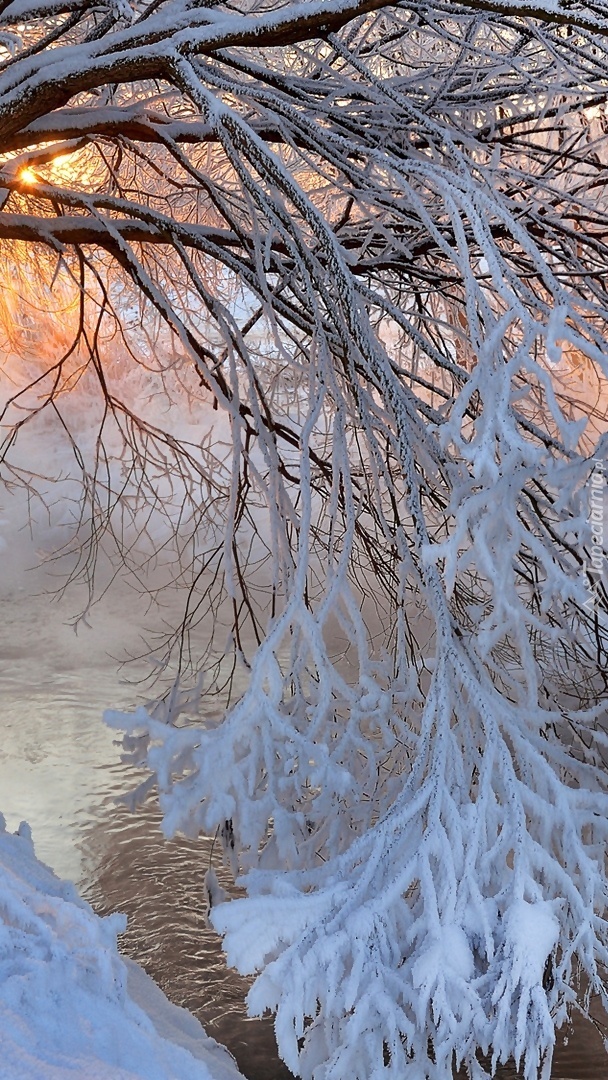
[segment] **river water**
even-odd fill
[[[209,862],[210,840],[162,839],[158,814],[152,802],[134,816],[115,799],[135,784],[127,766],[122,764],[114,735],[100,721],[105,707],[131,707],[141,692],[135,680],[145,672],[145,663],[122,669],[118,659],[142,651],[142,629],[151,622],[146,600],[119,582],[98,604],[76,634],[69,623],[81,600],[77,587],[59,603],[51,596],[60,579],[53,565],[36,568],[35,544],[4,507],[4,542],[0,578],[0,690],[2,705],[2,739],[0,745],[0,808],[13,830],[23,818],[31,824],[38,856],[63,877],[71,878],[100,914],[119,909],[128,915],[128,929],[122,941],[122,950],[144,966],[174,1002],[193,1011],[212,1036],[228,1046],[248,1080],[283,1080],[290,1075],[277,1057],[271,1020],[249,1020],[243,1002],[248,982],[225,968],[219,938],[205,926],[202,881]],[[608,1063],[599,1034],[588,1024],[579,1024],[560,1039],[553,1075],[560,1080],[599,1080],[608,1075]],[[504,1080],[518,1075],[507,1067],[496,1074]]]

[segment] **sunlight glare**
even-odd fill
[[[82,161],[74,160],[75,155],[72,153],[61,153],[52,158],[48,165],[51,180],[56,183],[68,183],[72,181],[80,175],[82,171]]]

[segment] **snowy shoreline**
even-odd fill
[[[125,928],[125,917],[117,914],[100,919],[69,882],[62,881],[36,857],[29,827],[23,822],[16,834],[9,833],[0,814],[0,1077],[5,1080],[119,1080],[243,1080],[230,1052],[206,1035],[198,1020],[187,1011],[173,1005],[140,966],[118,954],[115,937]]]

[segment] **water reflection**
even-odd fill
[[[166,843],[159,832],[159,816],[152,806],[146,806],[135,816],[120,808],[114,809],[105,825],[98,821],[86,836],[87,858],[92,861],[83,894],[101,914],[118,909],[128,914],[129,923],[120,945],[160,984],[171,1000],[193,1012],[211,1036],[228,1046],[248,1080],[287,1080],[291,1075],[276,1054],[272,1019],[254,1020],[247,1018],[244,999],[251,982],[226,969],[219,936],[206,927],[202,879],[209,865],[210,840],[193,841],[180,837]],[[230,875],[213,860],[223,887],[230,887]]]
[[[202,879],[209,864],[210,840],[192,841],[182,838],[163,843],[158,830],[159,816],[149,805],[135,818],[126,811],[114,811],[109,829],[98,824],[86,840],[90,852],[99,851],[100,861],[91,873],[85,895],[101,913],[119,908],[129,915],[129,926],[122,943],[126,952],[144,966],[174,1002],[192,1010],[212,1036],[228,1046],[248,1080],[282,1080],[292,1076],[276,1056],[272,1020],[248,1020],[243,1000],[250,982],[227,970],[217,935],[205,927]],[[559,1033],[551,1080],[599,1080],[607,1074],[606,1054],[600,1034],[588,1022],[578,1019],[575,1025]],[[512,1063],[497,1069],[496,1080],[519,1080],[521,1075]],[[215,863],[222,886],[230,888],[230,876]],[[456,1080],[466,1080],[466,1073],[458,1073]]]
[[[209,865],[211,841],[179,838],[166,843],[159,829],[159,813],[150,804],[134,815],[115,801],[136,783],[131,770],[121,763],[115,735],[100,722],[107,705],[128,708],[136,701],[137,687],[120,682],[115,656],[141,652],[140,628],[146,624],[147,601],[131,594],[110,593],[93,613],[89,624],[76,635],[69,623],[70,607],[53,603],[47,590],[54,584],[44,569],[28,572],[6,556],[0,583],[0,694],[4,706],[0,750],[0,807],[11,830],[24,818],[31,824],[38,856],[62,876],[74,881],[100,915],[117,910],[127,913],[129,922],[121,947],[158,982],[173,1002],[194,1011],[212,1036],[229,1047],[249,1080],[287,1080],[291,1075],[277,1056],[272,1019],[248,1019],[244,1002],[249,983],[226,968],[218,936],[204,925],[203,877]],[[227,886],[227,874],[217,865],[218,875]],[[79,597],[72,593],[73,610],[77,610]]]
[[[172,1001],[191,1010],[215,1038],[229,1046],[248,1080],[284,1080],[290,1075],[276,1055],[272,1020],[248,1020],[243,1000],[249,983],[225,967],[218,937],[205,927],[202,879],[209,863],[210,842],[179,838],[165,843],[158,827],[158,814],[151,804],[133,816],[113,798],[132,785],[111,734],[99,721],[106,705],[126,706],[134,701],[134,688],[119,684],[114,657],[126,649],[137,653],[145,612],[137,610],[132,594],[111,593],[96,610],[90,629],[76,636],[66,622],[66,609],[50,603],[40,574],[27,577],[28,590],[19,587],[5,560],[0,589],[3,617],[0,627],[0,691],[3,703],[3,737],[0,747],[0,806],[13,830],[22,817],[31,822],[39,856],[63,876],[73,879],[98,911],[122,910],[130,917],[122,948],[157,980]],[[574,1031],[560,1037],[553,1073],[554,1080],[599,1080],[608,1073],[601,1036],[589,1024],[577,1023]],[[497,1072],[499,1080],[513,1080],[518,1074],[512,1066]],[[218,874],[225,885],[228,876],[218,867]]]

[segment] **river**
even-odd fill
[[[76,634],[69,621],[83,599],[75,586],[62,600],[52,599],[62,575],[54,563],[37,567],[36,544],[10,516],[11,499],[4,508],[4,548],[0,578],[0,686],[3,714],[0,754],[0,807],[13,830],[23,818],[32,826],[37,855],[61,876],[71,879],[100,914],[119,909],[128,915],[128,927],[121,948],[157,980],[171,1000],[192,1010],[214,1037],[228,1046],[248,1080],[283,1080],[291,1075],[277,1058],[272,1021],[247,1019],[243,999],[248,983],[225,966],[218,937],[205,926],[202,881],[209,862],[210,840],[163,839],[153,802],[134,815],[115,800],[134,783],[127,766],[122,764],[114,736],[100,720],[104,707],[130,707],[142,692],[136,681],[146,670],[145,661],[124,669],[118,665],[122,656],[142,652],[142,631],[151,618],[145,597],[118,583],[102,599]],[[588,1024],[578,1023],[574,1030],[560,1035],[553,1073],[555,1080],[598,1080],[608,1074],[608,1064],[599,1034]],[[518,1075],[507,1066],[496,1075],[504,1080]]]

